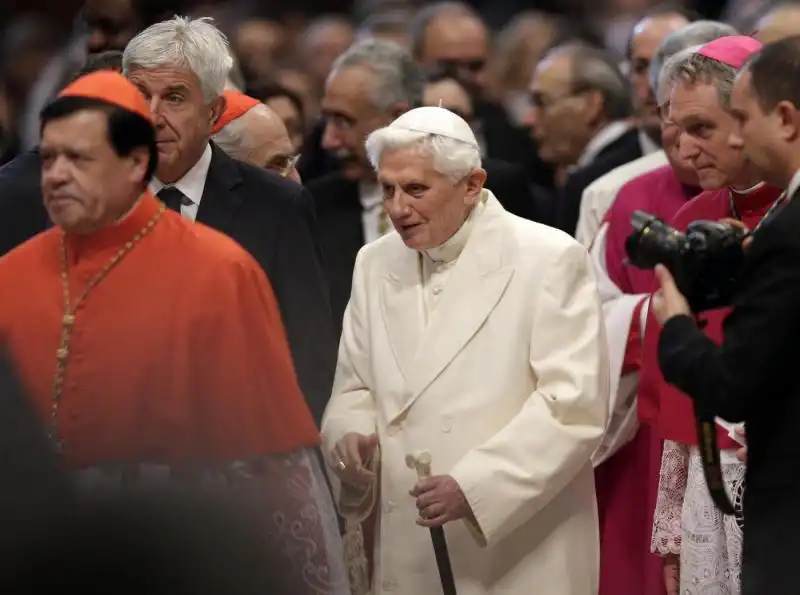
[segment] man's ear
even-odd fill
[[[227,106],[227,101],[223,94],[219,96],[209,104],[210,114],[209,128],[213,127],[217,122],[224,112]]]
[[[465,198],[465,204],[470,205],[474,205],[480,197],[487,177],[487,174],[485,170],[481,168],[477,168],[470,173],[465,180],[467,189],[467,192]]]
[[[149,148],[142,146],[132,150],[129,156],[132,166],[130,172],[130,178],[133,183],[143,182],[145,184],[149,181],[146,178],[150,157]]]

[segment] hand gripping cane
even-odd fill
[[[444,595],[456,595],[456,589],[455,582],[443,527],[430,527],[431,537],[441,583]],[[411,469],[415,469],[419,479],[421,480],[431,475],[431,454],[427,451],[419,451],[406,456],[406,464]]]

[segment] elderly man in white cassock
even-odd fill
[[[486,187],[478,143],[466,122],[445,108],[425,107],[409,111],[365,141],[395,231],[361,248],[355,267],[352,295],[345,314],[334,389],[321,426],[341,513],[349,522],[359,522],[378,507],[373,591],[405,595],[442,593],[429,528],[444,526],[458,595],[527,595],[536,591],[562,595],[589,595],[597,592],[599,556],[597,517],[591,458],[607,422],[609,390],[600,298],[585,249],[565,233],[509,214]],[[430,455],[432,476],[421,479],[407,464],[407,456]]]

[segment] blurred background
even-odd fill
[[[38,133],[37,111],[83,60],[89,44],[120,49],[138,28],[133,22],[134,11],[156,13],[162,9],[195,16],[212,16],[228,36],[240,64],[242,88],[258,91],[264,101],[275,87],[291,90],[296,97],[276,97],[267,103],[281,114],[298,146],[316,121],[324,79],[333,60],[354,40],[367,34],[409,43],[409,22],[427,3],[420,0],[295,0],[286,3],[275,0],[234,0],[222,1],[164,0],[4,0],[0,23],[0,164],[36,144]],[[577,38],[608,48],[623,61],[631,26],[639,16],[660,4],[653,0],[471,0],[470,4],[483,18],[490,37],[483,63],[473,65],[483,69],[486,95],[504,106],[511,120],[522,125],[530,73],[543,51],[558,41]],[[767,0],[688,0],[679,6],[706,18],[726,20],[742,31],[749,31],[765,7]]]

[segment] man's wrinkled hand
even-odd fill
[[[687,300],[680,292],[673,277],[667,268],[662,265],[657,265],[655,269],[656,277],[660,285],[660,290],[653,296],[653,309],[659,325],[663,326],[665,322],[674,316],[683,315],[691,315],[691,310]]]
[[[410,492],[411,496],[415,497],[419,516],[416,522],[419,526],[430,527],[439,527],[449,522],[467,518],[474,518],[471,508],[459,485],[453,477],[447,475],[429,477],[419,481]]]
[[[375,480],[375,473],[366,468],[369,461],[378,446],[378,438],[376,434],[367,436],[357,433],[347,433],[335,446],[330,456],[330,462],[331,467],[342,482],[359,487],[365,487]]]

